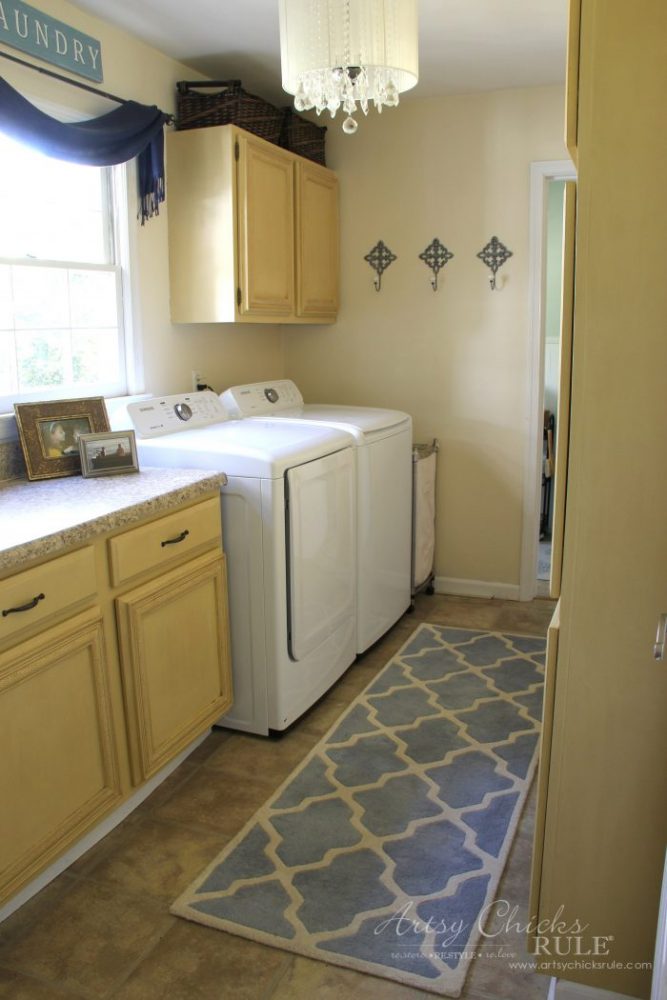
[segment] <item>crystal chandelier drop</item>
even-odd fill
[[[353,115],[360,109],[366,115],[371,101],[380,113],[384,107],[395,107],[399,102],[399,94],[415,86],[418,79],[417,0],[279,0],[282,76],[283,89],[294,96],[294,106],[298,112],[315,108],[318,114],[328,110],[333,118],[341,106],[347,115],[341,127],[350,135],[357,130],[358,124]]]

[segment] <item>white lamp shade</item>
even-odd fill
[[[411,89],[418,82],[418,41],[417,0],[279,0],[282,76],[282,86],[287,93],[296,94],[300,84],[314,74],[339,67],[366,67],[372,80],[374,70],[381,71],[384,79],[391,80],[399,93]]]

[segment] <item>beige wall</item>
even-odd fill
[[[531,161],[564,159],[562,87],[551,87],[422,100],[415,98],[380,116],[371,112],[354,137],[343,136],[338,122],[328,124],[328,163],[339,173],[341,193],[342,267],[342,309],[335,327],[286,329],[286,373],[299,384],[307,400],[397,407],[413,414],[416,440],[441,440],[438,482],[436,571],[442,587],[461,591],[458,581],[487,581],[503,585],[489,590],[515,597],[519,578],[528,403],[529,305],[528,293],[529,169]],[[515,254],[499,273],[500,291],[490,292],[487,268],[474,256],[494,234]],[[417,256],[436,235],[456,255],[440,275],[440,291],[431,291],[430,272]],[[399,258],[385,273],[380,294],[373,289],[373,273],[362,257],[381,238]]]
[[[300,385],[307,399],[400,407],[414,415],[416,440],[438,437],[442,445],[438,479],[437,574],[447,580],[488,581],[515,588],[519,578],[521,515],[526,436],[528,346],[528,240],[529,164],[533,160],[562,158],[562,88],[541,88],[437,99],[410,99],[380,118],[372,112],[354,137],[343,136],[338,122],[329,123],[328,162],[338,172],[341,185],[342,309],[335,327],[172,326],[168,317],[167,206],[143,228],[131,220],[135,245],[134,308],[139,344],[137,391],[172,392],[190,388],[190,370],[196,366],[215,388],[289,374]],[[60,0],[44,0],[39,7],[101,40],[106,90],[173,110],[174,81],[193,76],[193,72],[128,35]],[[108,102],[6,63],[1,72],[28,97],[39,97],[95,115],[111,108]],[[474,255],[495,234],[515,253],[501,273],[501,292],[490,293],[486,269]],[[441,288],[435,295],[429,285],[430,273],[417,256],[436,235],[457,255],[441,273]],[[373,291],[373,273],[362,257],[381,238],[399,257],[384,276],[382,293]]]
[[[161,208],[159,217],[151,220],[142,228],[136,220],[136,196],[131,185],[131,235],[135,243],[133,300],[136,330],[140,344],[138,361],[139,381],[131,388],[159,393],[190,390],[191,369],[198,368],[213,387],[277,376],[283,372],[282,334],[280,328],[253,326],[172,326],[169,316],[168,292],[167,205]],[[107,91],[148,104],[156,104],[166,111],[174,111],[175,81],[196,78],[196,73],[129,35],[61,0],[40,0],[39,9],[101,40],[104,81],[100,86]],[[112,110],[114,104],[3,60],[0,69],[2,76],[28,98],[46,99],[56,105],[75,108],[93,116]]]

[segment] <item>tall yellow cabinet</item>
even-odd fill
[[[648,997],[661,883],[667,837],[667,663],[654,660],[653,649],[659,615],[667,610],[667,285],[664,248],[667,229],[667,130],[665,126],[667,7],[663,0],[580,0],[572,12],[577,45],[571,45],[568,138],[578,162],[578,188],[570,450],[559,619],[550,631],[549,681],[531,913],[551,921],[562,906],[565,923],[586,925],[580,950],[599,948],[597,956],[568,957],[556,968],[548,959],[568,943],[548,930],[541,958],[557,976],[636,997]]]
[[[217,322],[324,323],[336,320],[338,305],[339,259],[338,185],[336,175],[326,168],[288,152],[232,125],[171,133],[168,137],[167,158],[171,317],[176,323]]]

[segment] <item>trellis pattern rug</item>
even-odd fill
[[[480,933],[485,907],[493,901],[535,765],[541,713],[545,639],[422,624],[270,799],[172,907],[173,914],[299,954],[401,982],[442,995],[459,996]]]

